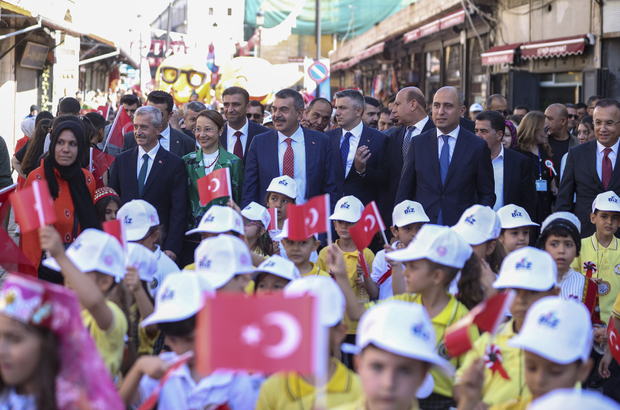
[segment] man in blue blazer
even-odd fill
[[[184,162],[182,158],[163,149],[158,139],[163,124],[161,112],[155,108],[148,105],[137,109],[134,119],[134,128],[137,146],[118,155],[111,167],[109,186],[115,190],[119,195],[123,204],[135,199],[141,199],[147,201],[157,209],[163,233],[161,239],[162,249],[171,259],[176,260],[181,251],[187,215],[188,185]]]
[[[298,189],[297,203],[302,202],[321,194],[331,194],[332,209],[336,201],[332,154],[329,139],[325,134],[303,128],[298,124],[303,115],[304,101],[299,92],[291,89],[284,89],[276,93],[272,111],[272,117],[275,129],[255,136],[248,152],[243,185],[241,208],[247,206],[250,202],[265,203],[266,191],[273,178],[287,174],[296,181]]]
[[[336,198],[340,199],[344,196],[352,195],[356,197],[365,205],[374,200],[379,202],[379,188],[385,184],[385,173],[383,169],[383,160],[387,144],[387,135],[365,125],[362,120],[364,112],[365,102],[363,95],[357,90],[344,90],[335,94],[335,115],[341,128],[325,132],[331,141],[332,156],[336,187]]]
[[[399,203],[406,199],[414,200],[422,204],[431,222],[450,226],[456,224],[464,211],[475,203],[492,207],[495,203],[494,178],[489,149],[486,142],[460,126],[459,120],[464,103],[457,90],[452,87],[443,87],[434,95],[432,111],[435,128],[413,138],[402,174],[395,203]]]

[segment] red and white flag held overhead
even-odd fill
[[[51,197],[47,183],[44,181],[35,180],[31,186],[14,193],[10,197],[11,202],[15,213],[16,222],[20,225],[22,232],[27,233],[35,230],[42,226],[53,224],[57,220],[53,201]]]
[[[304,241],[314,234],[331,233],[329,220],[330,210],[330,198],[328,194],[314,197],[304,204],[300,205],[288,205],[287,209],[288,225],[289,232],[288,237],[291,241]]]
[[[108,221],[102,223],[103,231],[116,238],[124,249],[126,250],[126,240],[125,227],[123,221],[119,219]]]
[[[373,239],[376,233],[385,231],[385,226],[377,207],[375,201],[371,201],[365,208],[358,223],[348,229],[351,237],[351,238],[360,252],[369,246]]]
[[[122,105],[116,116],[107,138],[104,148],[109,144],[114,145],[118,147],[122,147],[123,143],[123,138],[124,134],[133,131],[133,123],[131,119],[127,113]]]
[[[110,107],[107,105],[105,106],[99,106],[96,110],[96,112],[102,115],[106,121],[108,120],[109,110]]]
[[[607,329],[608,337],[608,345],[611,351],[612,355],[617,362],[620,363],[620,337],[614,323],[614,317],[615,316],[611,315]]]
[[[232,197],[232,193],[230,173],[230,168],[220,168],[197,180],[197,184],[198,188],[201,206],[205,206],[210,202],[215,199],[228,196],[228,197]]]
[[[115,157],[104,152],[98,149],[91,147],[90,150],[90,161],[89,170],[97,180],[102,180],[104,173],[108,170],[115,159]]]

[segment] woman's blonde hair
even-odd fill
[[[537,145],[535,141],[536,137],[543,129],[545,125],[545,116],[542,112],[536,111],[532,111],[526,114],[518,128],[517,135],[517,143],[520,147],[522,151],[529,151],[531,147]],[[544,143],[542,146],[549,157],[553,156],[552,155],[551,147],[548,143]]]

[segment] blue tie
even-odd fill
[[[140,169],[140,171],[138,179],[138,190],[139,196],[141,196],[146,179],[148,168],[148,164],[149,158],[148,154],[145,153],[142,158],[143,158],[143,163]]]
[[[444,141],[439,161],[440,167],[440,172],[442,185],[444,184],[448,170],[450,162],[449,145],[448,140],[449,142],[449,135],[441,135],[441,137]]]
[[[341,159],[343,167],[344,172],[346,177],[346,171],[348,159],[348,157],[350,149],[350,138],[352,137],[352,133],[350,132],[346,132],[344,138],[344,139],[341,145]]]

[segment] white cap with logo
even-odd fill
[[[273,192],[281,194],[293,199],[296,199],[298,195],[298,191],[297,184],[294,179],[286,175],[273,178],[267,189],[267,192]]]
[[[398,227],[402,227],[414,223],[426,223],[430,221],[421,204],[417,202],[409,200],[405,200],[395,206],[392,214],[393,226]]]
[[[253,273],[255,269],[252,264],[251,255],[245,242],[235,236],[223,234],[216,237],[208,238],[202,241],[195,251],[195,271],[206,276],[215,289],[219,289],[231,280],[235,275],[242,274]]]
[[[343,320],[346,304],[344,296],[338,285],[332,278],[323,276],[307,276],[297,280],[293,280],[285,287],[283,292],[285,296],[290,298],[299,297],[307,294],[316,297],[319,310],[319,322],[326,327],[332,327],[338,324]]]
[[[268,228],[271,221],[271,216],[266,208],[259,204],[255,202],[251,202],[241,211],[241,215],[245,218],[251,221],[259,221],[263,223],[265,229]]]
[[[581,232],[581,223],[577,217],[572,213],[563,211],[561,212],[556,212],[548,216],[543,222],[541,228],[541,233],[545,231],[545,230],[552,222],[557,220],[562,219],[566,220],[570,222],[576,227],[578,232]]]
[[[594,214],[595,210],[611,212],[620,212],[620,198],[612,191],[608,191],[598,195],[593,202],[592,207],[592,211]]]
[[[513,204],[509,204],[501,208],[496,212],[500,220],[502,229],[512,229],[520,227],[531,226],[539,226],[539,224],[533,222],[525,209],[519,206]]]
[[[505,288],[510,288],[525,289],[537,291],[547,291],[557,285],[557,266],[550,254],[539,249],[528,246],[512,252],[505,258],[501,266],[498,278],[493,284],[493,287],[498,289]]]
[[[493,209],[487,206],[477,205],[473,205],[464,212],[456,225],[452,227],[454,231],[462,235],[470,245],[478,245],[498,238],[501,232],[501,223],[499,218]]]
[[[336,220],[343,221],[351,223],[357,223],[361,218],[364,207],[361,201],[357,198],[353,196],[344,196],[337,202],[335,208],[334,213],[330,216],[329,220]]]
[[[580,409],[613,410],[620,410],[620,405],[616,402],[608,397],[598,392],[583,389],[579,390],[570,388],[572,389],[556,389],[533,401],[529,407],[529,410],[557,410]]]
[[[143,239],[152,226],[158,226],[160,222],[157,211],[151,204],[143,200],[137,199],[129,202],[124,205],[118,210],[116,218],[122,221],[125,231],[126,237],[128,241],[137,241]]]
[[[294,263],[278,255],[273,255],[260,264],[253,273],[253,279],[255,280],[262,273],[269,273],[288,280],[291,281],[301,278],[301,275],[298,269]]]
[[[472,254],[473,250],[463,237],[450,228],[443,226],[431,224],[425,224],[418,232],[414,238],[405,249],[397,250],[389,253],[389,259],[403,262],[424,259],[446,266],[462,269],[465,264]]]
[[[526,350],[558,364],[568,364],[580,360],[585,363],[589,359],[592,346],[592,327],[590,314],[585,306],[578,301],[571,299],[564,299],[558,296],[548,296],[537,301],[531,306],[526,315],[525,320],[519,334],[508,341],[508,345]],[[549,341],[558,341],[558,343],[553,343]]]
[[[217,205],[212,205],[209,209],[203,216],[197,228],[191,230],[186,233],[186,236],[196,233],[224,233],[232,231],[241,235],[245,235],[243,220],[240,214],[230,207]]]
[[[138,269],[140,279],[147,282],[151,282],[158,268],[157,264],[158,260],[154,253],[144,246],[138,243],[129,242],[127,245],[127,258],[126,262],[127,266],[132,266]]]
[[[483,111],[483,109],[482,105],[478,103],[475,103],[471,105],[469,111],[472,112],[478,112]]]

